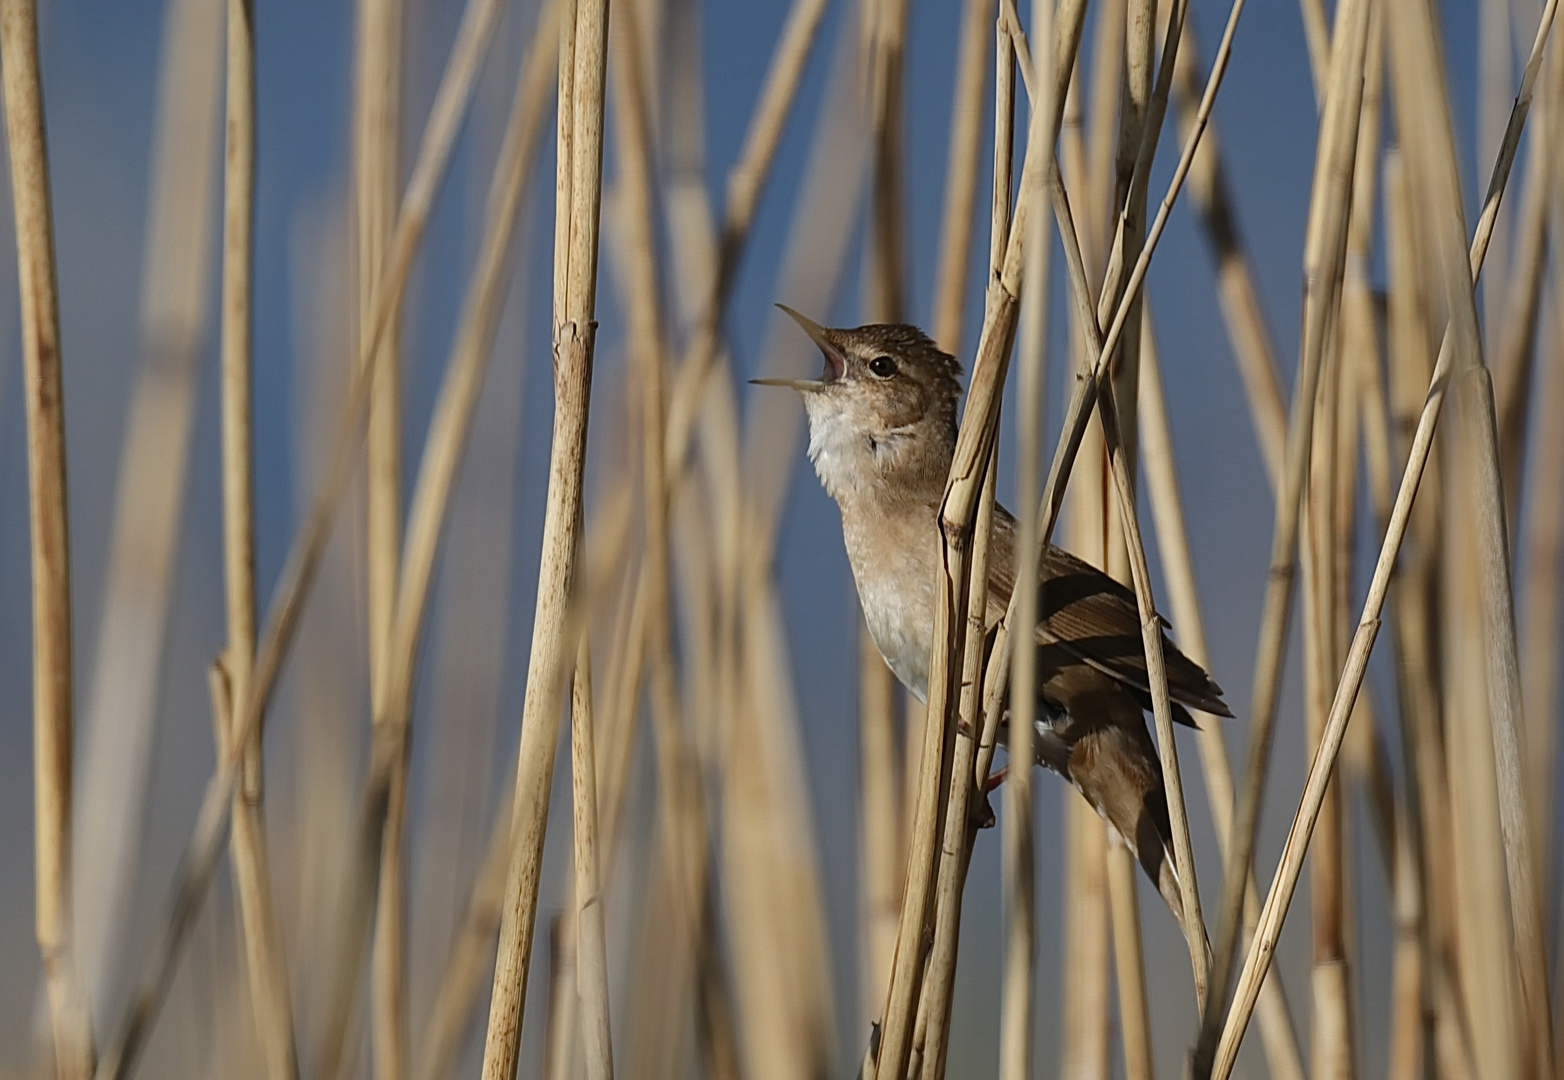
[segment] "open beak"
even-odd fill
[[[817,391],[841,378],[845,371],[846,361],[842,353],[829,339],[824,328],[795,310],[782,304],[775,305],[793,318],[804,330],[820,349],[825,361],[825,368],[819,380],[766,378],[750,380],[753,384],[760,385],[789,387],[801,391]]]

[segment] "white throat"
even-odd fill
[[[874,445],[848,410],[820,394],[804,394],[804,402],[809,424],[808,455],[823,486],[831,497],[839,502],[857,499],[878,469]]]

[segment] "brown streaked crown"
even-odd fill
[[[962,365],[955,357],[943,351],[918,327],[906,324],[871,324],[854,328],[826,329],[826,334],[848,363],[843,379],[861,379],[868,385],[884,387],[876,392],[888,427],[897,427],[918,422],[931,413],[955,426],[955,404],[961,392]],[[874,364],[883,358],[890,360],[897,368],[891,376],[878,375]]]

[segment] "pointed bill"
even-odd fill
[[[837,345],[831,341],[826,330],[817,323],[786,305],[780,303],[775,305],[796,321],[820,349],[826,361],[826,367],[815,387],[827,383],[833,382],[842,377],[845,372],[847,364],[846,358]]]

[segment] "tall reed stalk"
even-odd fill
[[[72,778],[74,721],[71,625],[71,571],[68,532],[62,357],[48,158],[38,52],[37,12],[33,0],[9,0],[0,6],[0,51],[18,263],[26,419],[32,592],[35,857],[35,933],[43,961],[56,1075],[66,1080],[91,1075],[94,1053],[90,1016],[77,971],[71,929]]]

